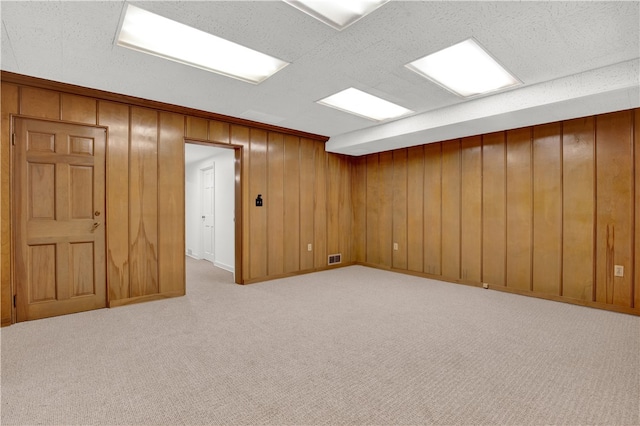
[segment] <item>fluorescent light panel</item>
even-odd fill
[[[202,69],[256,84],[260,83],[286,66],[288,63],[197,29],[128,4],[117,40],[118,45]]]
[[[376,121],[382,121],[388,119],[395,118],[414,112],[405,108],[385,100],[351,87],[321,100],[316,102],[320,104]]]
[[[338,30],[342,30],[375,10],[390,0],[282,0],[286,3],[302,11],[328,25]]]
[[[519,80],[502,67],[496,60],[472,38],[407,64],[406,67],[429,79],[460,96],[470,97],[479,95],[522,84]]]

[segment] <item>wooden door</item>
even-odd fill
[[[105,246],[105,162],[106,129],[101,128],[15,117],[14,122],[15,141],[14,154],[14,195],[16,311],[17,322],[106,307]]]

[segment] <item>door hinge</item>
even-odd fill
[[[16,146],[15,145],[15,133],[12,133],[11,135],[11,139],[12,145]]]

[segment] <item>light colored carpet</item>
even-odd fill
[[[419,278],[357,266],[245,286],[232,285],[231,274],[212,267],[210,263],[188,259],[188,293],[186,297],[17,324],[1,330],[2,376],[2,424],[173,424],[575,424],[640,425],[640,318],[631,316]]]

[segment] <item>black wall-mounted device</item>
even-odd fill
[[[263,205],[263,200],[261,194],[258,194],[258,195],[255,201],[255,205],[258,207],[264,206]]]

